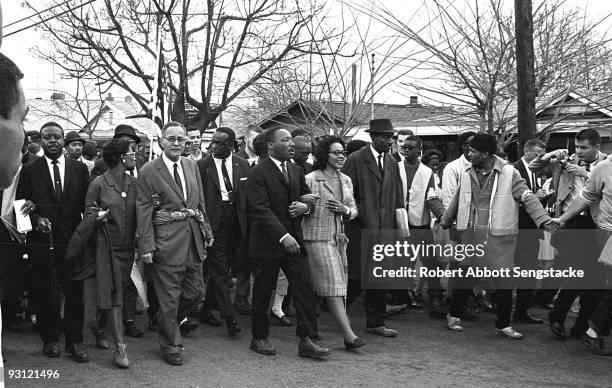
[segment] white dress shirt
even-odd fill
[[[163,152],[162,155],[162,159],[167,168],[171,176],[174,180],[174,164],[176,163],[178,166],[178,173],[181,180],[182,189],[185,201],[187,198],[187,193],[185,177],[184,172],[182,166],[180,156],[178,161],[176,162],[171,161]]]
[[[526,161],[524,157],[522,157],[521,160],[529,176],[530,186],[533,192],[535,192],[535,189],[538,184],[537,179],[538,179],[535,175],[529,168],[529,163],[527,162]]]
[[[220,189],[221,193],[222,201],[228,201],[230,200],[227,188],[226,187],[222,172],[222,163],[223,159],[218,159],[220,158],[213,157],[214,162],[216,167],[217,174],[219,181]],[[232,187],[234,186],[233,177],[232,155],[231,155],[225,159],[225,164]]]
[[[62,188],[62,190],[64,189],[65,179],[65,173],[66,161],[64,155],[62,154],[57,160],[57,165],[59,169],[60,176]],[[52,179],[53,187],[55,187],[55,178],[53,170],[54,165],[52,163],[53,160],[48,158],[47,156],[44,156],[47,163],[51,178]]]
[[[383,168],[384,171],[384,154],[381,154],[378,152],[370,145],[370,149],[374,157],[375,161],[378,167],[378,155],[382,155],[381,160],[380,158],[382,168]]]

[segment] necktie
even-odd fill
[[[287,171],[285,166],[285,162],[281,162],[281,166],[282,174],[287,182],[289,182],[288,171]]]
[[[384,155],[380,154],[377,156],[378,160],[377,162],[379,170],[382,176],[383,174],[382,157]]]
[[[221,168],[223,179],[230,203],[234,203],[234,196],[233,189],[225,163],[226,159],[223,159],[221,164]]]
[[[53,160],[52,162],[53,166],[54,184],[55,196],[58,203],[62,203],[62,186],[61,177],[58,165],[57,166],[58,162],[57,160]]]
[[[182,182],[178,171],[178,163],[174,163],[174,179],[184,199],[184,194],[182,186]]]
[[[537,179],[534,173],[532,171],[531,173],[532,187],[532,192],[535,192],[539,190],[539,187]]]

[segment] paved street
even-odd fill
[[[527,325],[517,326],[527,337],[519,342],[494,335],[492,314],[482,313],[478,322],[466,322],[464,333],[452,333],[445,328],[443,321],[431,319],[424,311],[412,311],[389,320],[388,325],[401,331],[398,339],[386,339],[363,334],[364,323],[362,306],[359,302],[350,315],[354,326],[369,342],[360,352],[348,352],[343,349],[341,336],[329,314],[321,313],[320,324],[323,336],[322,344],[333,349],[328,361],[316,361],[298,357],[294,328],[271,326],[271,341],[278,349],[277,356],[261,356],[249,350],[250,332],[250,318],[242,316],[238,319],[244,331],[236,340],[229,340],[224,329],[202,325],[185,340],[184,366],[174,367],[165,364],[160,356],[154,332],[147,332],[142,339],[128,339],[128,345],[131,367],[127,370],[119,370],[112,365],[111,352],[94,349],[92,335],[87,331],[86,344],[90,357],[90,363],[80,365],[64,356],[56,360],[42,357],[40,340],[32,333],[6,332],[3,339],[5,357],[8,361],[5,366],[6,386],[120,387],[303,386],[430,386],[442,387],[495,386],[504,387],[549,386],[564,387],[568,386],[597,387],[612,386],[612,358],[599,357],[587,352],[581,342],[572,339],[564,342],[553,339],[546,325]],[[56,369],[60,373],[57,380],[17,380],[8,378],[8,369]],[[536,315],[545,317],[545,310],[534,310]]]

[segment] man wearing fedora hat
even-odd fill
[[[115,128],[115,132],[113,138],[118,138],[124,140],[128,142],[132,151],[136,151],[137,145],[142,141],[137,135],[135,130],[132,126],[125,124],[120,124]],[[97,160],[93,169],[91,172],[91,178],[92,180],[101,175],[108,170],[108,168],[102,157]],[[141,158],[137,156],[136,159],[136,168],[130,173],[137,177],[139,171],[142,166],[146,161]]]
[[[404,208],[404,203],[398,163],[389,153],[393,142],[394,130],[390,119],[371,119],[368,131],[372,141],[370,145],[362,148],[349,156],[346,161],[342,172],[348,175],[352,180],[355,200],[359,211],[357,221],[352,223],[348,228],[358,228],[362,230],[373,230],[396,229],[395,219],[395,210]],[[386,337],[394,337],[398,335],[398,331],[387,328],[384,321],[384,317],[386,313],[386,290],[370,289],[365,291],[365,302],[367,321],[366,332]],[[347,307],[360,293],[361,243],[357,238],[348,242],[347,255],[349,270],[349,277],[347,301]]]
[[[85,142],[81,137],[77,131],[70,131],[72,132],[67,132],[64,138],[64,146],[68,157],[75,160],[80,160],[82,153],[82,149]]]

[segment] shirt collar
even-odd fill
[[[172,171],[174,168],[174,163],[178,163],[178,168],[181,169],[182,169],[181,161],[181,157],[178,158],[180,159],[176,162],[173,161],[168,158],[165,154],[166,153],[162,153],[162,159],[164,163],[167,167],[169,169]]]
[[[281,164],[282,162],[270,156],[269,155],[269,159],[273,161],[278,168],[281,169]]]
[[[377,159],[379,155],[383,155],[384,158],[384,154],[381,154],[375,150],[372,146],[373,145],[370,145],[370,149],[375,159]]]
[[[56,164],[59,165],[65,165],[65,157],[62,153],[62,155],[56,159],[58,163]],[[47,163],[47,164],[52,165],[52,162],[53,160],[49,158],[45,155],[44,158],[46,159]]]

